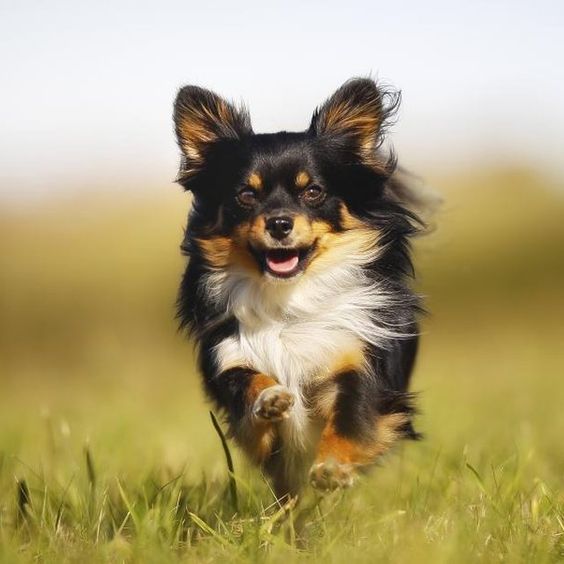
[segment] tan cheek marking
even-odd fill
[[[258,191],[262,189],[263,185],[262,179],[258,172],[254,171],[249,176],[247,180],[248,185],[254,189]]]
[[[318,272],[325,268],[332,266],[351,259],[351,257],[357,257],[361,260],[370,260],[376,258],[379,252],[378,245],[379,234],[376,230],[365,227],[366,228],[350,230],[340,233],[328,233],[319,238],[317,252],[310,266],[311,272]]]
[[[303,189],[304,188],[309,184],[311,179],[308,173],[304,171],[299,171],[295,179],[295,185],[299,188]]]
[[[315,237],[318,238],[330,233],[334,232],[333,226],[329,223],[325,221],[321,220],[313,220],[311,224],[311,228]]]
[[[227,267],[229,265],[232,248],[232,243],[231,239],[224,237],[217,236],[206,239],[197,239],[196,241],[209,265],[218,269]]]
[[[305,215],[299,215],[294,218],[294,227],[292,232],[293,242],[296,245],[310,246],[318,239],[332,230],[332,226],[326,222],[319,220],[310,221]]]
[[[313,243],[313,235],[310,222],[305,216],[301,215],[297,215],[294,219],[294,225],[292,233],[292,236],[297,244],[308,245]]]
[[[196,240],[201,249],[206,261],[212,268],[219,269],[224,269],[230,266],[238,266],[253,274],[259,274],[259,270],[258,266],[253,258],[249,253],[245,245],[237,244],[237,242],[227,237],[216,236],[208,239],[198,239]]]
[[[231,257],[231,265],[237,266],[251,274],[255,276],[260,276],[260,270],[258,265],[255,259],[250,255],[249,251],[245,248],[240,247],[239,245],[234,245]]]
[[[309,269],[305,270],[317,271],[345,260],[352,255],[375,255],[377,251],[377,244],[380,234],[375,230],[367,226],[350,214],[342,205],[341,214],[345,213],[345,219],[350,230],[343,232],[335,232],[331,224],[322,220],[315,220],[311,222],[306,216],[300,215],[295,217],[293,234],[295,245],[311,245],[317,240],[317,247]]]
[[[362,221],[351,213],[345,203],[343,202],[340,207],[341,224],[345,230],[354,229],[365,228],[366,226]]]
[[[255,277],[259,277],[261,274],[259,266],[254,258],[251,254],[248,248],[250,241],[257,241],[257,235],[261,229],[260,227],[261,221],[264,222],[264,218],[259,218],[252,223],[245,222],[236,227],[234,231],[232,249],[230,259],[230,264],[240,267]]]
[[[238,246],[246,249],[250,243],[251,244],[256,247],[264,247],[267,243],[266,231],[265,226],[266,222],[265,217],[261,215],[256,218],[251,222],[247,222],[239,226],[235,229],[234,238]]]
[[[266,220],[264,216],[260,215],[253,222],[250,227],[249,232],[249,239],[256,242],[264,242],[266,234]]]

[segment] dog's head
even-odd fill
[[[178,181],[195,195],[188,231],[189,246],[196,248],[211,269],[242,269],[251,275],[270,281],[297,279],[299,275],[320,270],[344,260],[373,261],[393,236],[393,228],[407,233],[411,228],[411,222],[398,201],[394,181],[395,160],[380,149],[384,130],[399,101],[399,96],[382,89],[369,79],[355,79],[343,84],[313,115],[309,129],[299,133],[254,134],[247,111],[236,107],[210,91],[192,86],[182,87],[175,102],[174,121],[182,158]]]

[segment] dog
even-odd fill
[[[413,425],[414,399],[408,388],[418,346],[418,319],[422,310],[420,299],[410,287],[413,271],[409,240],[425,226],[417,214],[418,198],[407,173],[398,166],[393,151],[382,147],[386,129],[393,119],[400,101],[400,94],[363,77],[347,81],[314,112],[307,131],[254,134],[247,110],[195,85],[181,88],[174,103],[174,125],[182,157],[177,182],[194,195],[181,248],[188,260],[179,290],[178,313],[180,324],[197,343],[199,367],[207,394],[225,416],[232,437],[250,459],[269,476],[277,496],[300,494],[308,484],[324,492],[351,486],[360,473],[371,466],[400,439],[419,439]]]

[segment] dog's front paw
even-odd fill
[[[310,483],[316,489],[327,492],[350,487],[353,485],[356,475],[353,465],[345,463],[340,463],[333,460],[329,460],[312,465],[310,472]]]
[[[256,400],[253,407],[253,412],[254,416],[265,421],[272,422],[277,422],[288,418],[291,409],[295,402],[294,395],[286,388],[280,385],[276,385],[267,388],[262,391]]]

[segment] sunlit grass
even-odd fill
[[[564,382],[564,325],[563,199],[545,187],[545,181],[522,171],[462,178],[446,191],[447,201],[436,233],[419,244],[421,290],[427,294],[431,315],[425,320],[422,350],[413,385],[421,393],[418,426],[427,439],[401,446],[354,489],[321,499],[310,493],[298,506],[279,507],[264,480],[234,453],[239,506],[235,509],[221,443],[210,421],[193,365],[192,350],[175,331],[173,302],[182,262],[178,250],[186,198],[172,192],[158,201],[114,202],[110,198],[5,215],[0,225],[0,559],[4,561],[178,561],[320,560],[330,562],[451,562],[500,561],[555,562],[564,559],[564,451],[562,447]]]

